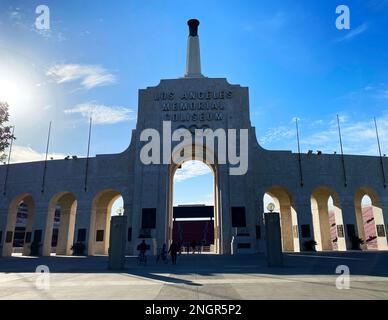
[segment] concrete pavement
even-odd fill
[[[180,256],[176,267],[169,264],[157,264],[154,258],[149,256],[148,266],[137,266],[136,257],[127,257],[125,271],[107,271],[107,256],[87,257],[16,257],[0,258],[0,299],[161,299],[165,300],[234,299],[388,299],[388,252],[349,252],[343,253],[329,252],[327,253],[315,253],[285,254],[285,268],[268,268],[263,255],[220,256],[208,254]],[[337,265],[347,265],[350,271],[350,290],[340,290],[336,288],[336,280],[338,276],[335,272]],[[34,272],[38,265],[48,266],[50,272],[47,290],[41,289],[43,276]]]

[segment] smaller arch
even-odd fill
[[[49,202],[43,246],[43,256],[50,256],[53,251],[58,255],[71,255],[72,251],[71,249],[73,245],[77,206],[77,200],[73,193],[69,191],[62,191],[54,194]],[[53,241],[54,225],[55,215],[59,213],[59,226],[57,229],[57,238],[56,247],[52,247]]]
[[[115,201],[122,196],[120,192],[114,189],[106,189],[98,192],[94,197],[92,203],[92,209],[90,218],[90,222],[88,244],[88,255],[94,255],[99,254],[104,255],[108,254],[109,247],[110,227],[111,215],[112,211],[112,207]]]
[[[2,256],[11,256],[14,250],[14,246],[15,232],[17,224],[17,219],[19,208],[22,203],[26,206],[27,215],[24,228],[21,245],[23,246],[22,252],[24,256],[30,254],[30,236],[32,233],[32,227],[34,215],[35,207],[35,202],[31,194],[27,193],[22,193],[22,194],[15,196],[10,203],[7,216],[6,234],[3,238],[3,243]]]
[[[316,250],[319,251],[329,251],[333,250],[338,251],[346,251],[346,241],[344,231],[342,211],[339,195],[331,186],[319,186],[312,191],[311,198],[311,209],[313,221],[314,238],[317,243]]]
[[[358,236],[365,242],[361,247],[365,250],[371,249],[384,250],[388,250],[386,230],[383,212],[380,198],[377,192],[372,187],[362,186],[355,191],[354,202],[357,225]],[[363,200],[366,196],[371,200],[367,205],[363,205]]]
[[[300,247],[297,214],[293,203],[293,199],[291,194],[288,189],[282,186],[272,186],[264,193],[271,197],[274,202],[275,206],[275,211],[279,212],[280,216],[281,231],[282,241],[282,247],[283,251],[298,252],[300,251]]]

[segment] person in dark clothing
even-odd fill
[[[141,240],[143,241],[137,246],[137,250],[139,251],[138,259],[138,263],[146,265],[147,261],[146,252],[148,248],[147,247],[147,243],[146,245],[145,240]]]
[[[174,265],[176,265],[177,255],[178,250],[179,252],[179,248],[176,242],[173,242],[170,246],[170,247],[168,252],[170,253],[173,266]]]
[[[193,255],[195,253],[197,245],[197,243],[194,239],[191,243],[192,251],[193,249]]]
[[[137,249],[139,249],[137,250],[141,252],[139,253],[145,254],[145,253],[147,249],[147,243],[146,245],[145,240],[141,240],[143,241],[139,244]]]

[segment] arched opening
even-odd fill
[[[214,245],[214,174],[211,168],[201,161],[190,160],[185,162],[176,169],[173,179],[173,211],[172,240],[180,244],[188,251],[190,251],[190,245],[194,240],[199,246],[197,247],[209,252],[215,252]]]
[[[299,236],[297,216],[292,200],[290,193],[283,187],[277,186],[268,189],[263,198],[264,208],[271,202],[275,205],[274,211],[280,213],[280,220],[282,243],[282,250],[286,252],[300,252]]]
[[[92,204],[92,210],[90,220],[88,247],[88,255],[107,255],[109,248],[110,229],[111,215],[124,215],[124,210],[123,199],[121,195],[118,191],[111,189],[100,191],[94,198]]]
[[[175,234],[175,240],[180,241],[183,246],[189,241],[195,241],[203,249],[212,253],[218,254],[222,253],[221,240],[221,234],[220,230],[221,226],[219,207],[218,172],[217,165],[213,164],[207,163],[206,159],[214,159],[214,153],[205,147],[193,145],[192,154],[186,157],[182,157],[178,163],[172,163],[169,167],[168,213],[166,227],[166,239],[168,246],[173,240]],[[192,218],[198,218],[195,228],[199,231],[193,233],[189,232],[188,223],[177,223],[180,221],[175,221],[175,231],[174,228],[174,205],[186,205],[182,210],[175,209],[175,212],[179,211],[188,213],[189,221],[194,222]],[[205,198],[181,198],[181,195],[186,192],[190,192],[190,188],[195,195],[200,190],[206,192],[200,195]],[[207,175],[206,182],[206,187],[199,179],[193,178],[199,171]],[[191,176],[191,180],[185,182],[186,186],[182,189],[182,177],[186,178]],[[205,206],[198,206],[198,204],[205,204]],[[191,184],[189,189],[187,183]]]
[[[69,192],[60,192],[53,196],[49,203],[43,248],[43,255],[48,256],[54,253],[57,255],[72,255],[72,248],[74,240],[74,232],[76,217],[77,201],[74,195]]]
[[[376,192],[372,188],[363,187],[356,192],[354,202],[356,212],[356,216],[358,236],[360,238],[364,241],[362,248],[372,250],[388,250],[384,219],[382,210],[380,200]]]
[[[333,250],[340,251],[346,251],[346,242],[343,223],[342,212],[338,195],[334,190],[328,187],[319,187],[311,194],[311,207],[315,242],[317,242],[316,251],[329,251]]]
[[[6,234],[3,241],[3,250],[2,252],[3,256],[10,256],[14,253],[21,253],[24,255],[30,254],[30,248],[32,233],[32,227],[35,205],[34,201],[31,195],[27,194],[17,196],[11,203],[8,212]]]

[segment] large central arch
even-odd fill
[[[214,253],[220,254],[223,250],[222,249],[221,229],[222,221],[220,213],[220,206],[219,183],[218,185],[219,177],[218,167],[216,164],[216,157],[213,151],[202,145],[192,144],[192,153],[187,155],[182,155],[182,148],[172,154],[172,159],[176,159],[178,153],[181,155],[179,161],[170,163],[168,170],[168,183],[169,183],[167,199],[168,209],[167,208],[166,238],[169,245],[171,243],[173,235],[173,202],[174,176],[178,168],[185,162],[193,160],[201,161],[209,167],[213,174],[214,182],[213,192],[214,192]],[[209,163],[208,159],[214,159],[213,163]]]

